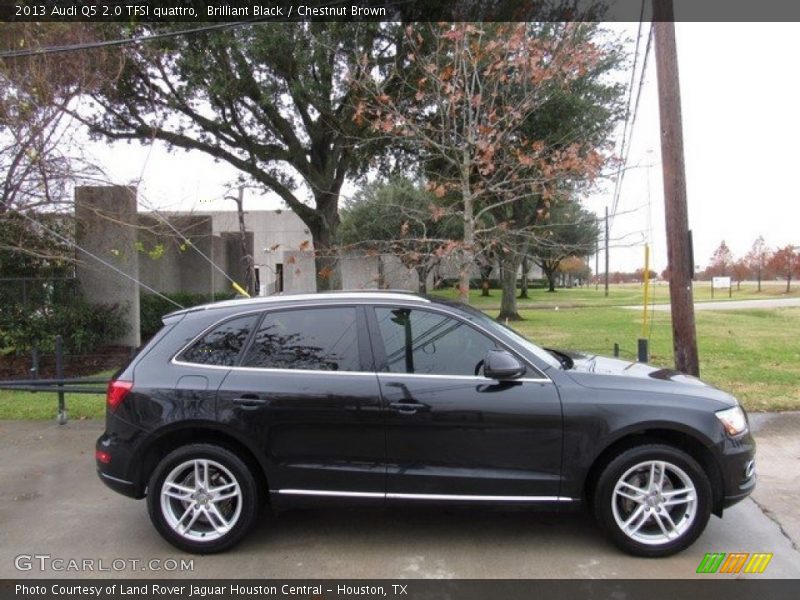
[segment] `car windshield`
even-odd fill
[[[525,348],[547,364],[557,368],[562,368],[562,363],[549,352],[533,343],[507,325],[493,319],[484,313],[472,307],[464,305],[458,308],[468,313],[472,320],[489,330],[511,338],[517,343]]]

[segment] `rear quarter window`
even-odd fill
[[[231,366],[235,365],[239,356],[242,351],[250,333],[258,320],[258,314],[252,314],[228,320],[218,325],[195,342],[178,356],[178,360],[196,364],[218,366]]]

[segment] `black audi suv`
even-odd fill
[[[162,537],[180,549],[202,553],[224,550],[244,537],[267,500],[273,509],[321,505],[480,504],[567,509],[587,507],[619,547],[639,556],[666,556],[688,547],[702,533],[710,517],[747,496],[755,486],[754,447],[745,412],[733,396],[682,373],[619,360],[543,349],[482,313],[469,307],[403,293],[346,292],[234,300],[187,309],[166,315],[163,328],[108,385],[106,430],[95,445],[98,475],[112,489],[135,498],[146,497],[151,520]]]

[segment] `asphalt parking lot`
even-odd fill
[[[239,546],[225,554],[213,556],[189,556],[170,547],[151,527],[144,502],[124,498],[105,488],[95,475],[93,445],[103,426],[101,421],[79,421],[60,426],[50,422],[0,421],[0,578],[83,577],[312,578],[665,578],[720,577],[695,573],[705,552],[771,552],[775,555],[762,577],[800,578],[800,511],[796,500],[800,495],[800,413],[754,415],[753,425],[758,443],[759,484],[755,496],[728,510],[723,521],[713,516],[705,533],[692,548],[672,558],[652,560],[628,557],[609,544],[587,516],[480,510],[322,510],[285,512],[277,517],[265,514],[256,530]],[[192,572],[163,570],[177,566],[169,560],[193,559]],[[60,570],[88,559],[96,571]]]

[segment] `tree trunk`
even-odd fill
[[[462,258],[459,273],[458,300],[464,304],[469,304],[470,275],[474,258],[473,254],[475,245],[474,201],[470,185],[471,167],[467,145],[463,148],[464,162],[461,168],[461,185],[463,204],[463,219],[464,223],[463,246],[461,253]]]
[[[556,282],[556,275],[555,271],[545,271],[545,274],[548,280],[549,285],[548,292],[556,292],[555,286]]]
[[[378,253],[377,260],[377,285],[378,289],[386,289],[385,271],[385,267],[382,255]]]
[[[247,241],[247,236],[243,206],[243,202],[244,186],[239,186],[238,195],[236,200],[239,229],[239,240],[242,268],[244,276],[244,287],[250,296],[255,296],[259,292],[255,288],[255,273],[253,256],[248,252]]]
[[[522,271],[521,278],[519,299],[529,299],[528,290],[528,272],[530,268],[529,262],[527,257],[523,258],[521,263],[522,267]]]
[[[318,217],[311,223],[307,223],[313,237],[314,247],[315,272],[317,292],[340,290],[342,285],[340,265],[338,250],[338,229],[339,225],[338,204],[338,193],[320,191],[315,196],[318,213]]]
[[[522,319],[518,312],[517,305],[516,289],[517,271],[520,262],[513,256],[508,257],[501,257],[501,287],[502,291],[501,300],[501,309],[497,320],[506,321],[517,321]]]
[[[760,268],[757,272],[757,290],[760,294],[761,290],[761,272]]]
[[[430,267],[424,265],[420,265],[415,268],[418,278],[418,293],[422,295],[427,294],[427,276],[430,271]]]
[[[790,293],[791,289],[791,283],[792,275],[790,271],[788,274],[787,272],[787,279],[786,294]]]
[[[483,277],[481,283],[481,297],[490,297],[490,282],[488,277]]]

